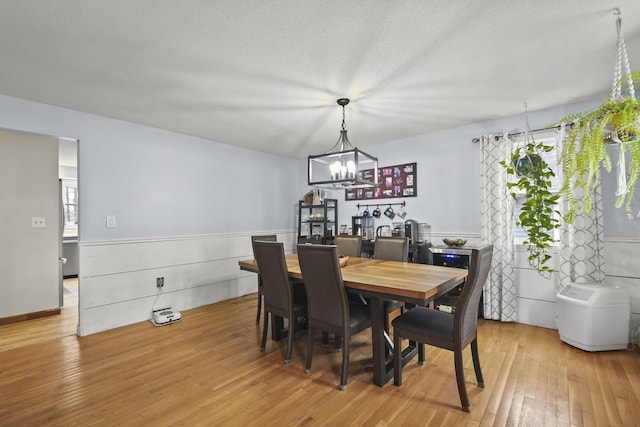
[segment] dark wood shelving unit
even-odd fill
[[[337,199],[326,199],[320,204],[309,204],[302,200],[299,201],[298,224],[298,243],[327,244],[332,244],[337,233],[337,228],[338,208]]]

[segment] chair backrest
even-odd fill
[[[349,315],[348,300],[339,264],[337,246],[333,245],[306,245],[302,244],[297,246],[299,262],[307,295],[307,308],[309,322],[316,322],[316,327],[328,332],[339,333],[344,329],[346,331]]]
[[[277,236],[272,234],[273,235],[252,235],[251,238],[252,246],[253,248],[253,243],[257,241],[268,241],[273,242],[277,241]],[[255,250],[254,252],[254,259],[255,257]]]
[[[373,258],[394,261],[407,262],[408,258],[409,242],[409,238],[405,237],[384,237],[380,236],[376,238],[374,245],[374,251]]]
[[[468,275],[457,303],[454,322],[454,335],[464,343],[468,337],[474,335],[477,328],[477,323],[479,303],[480,297],[491,267],[493,249],[493,245],[489,245],[480,249],[472,249],[470,259]]]
[[[254,255],[258,266],[263,288],[265,305],[266,309],[271,311],[273,309],[288,312],[291,305],[292,292],[285,257],[284,245],[280,242],[258,241],[253,242]]]
[[[349,235],[347,236],[343,235],[339,235],[334,238],[334,243],[338,249],[338,254],[341,256],[347,256],[360,257],[362,250],[362,237],[355,235],[356,236]]]

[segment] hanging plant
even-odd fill
[[[564,118],[562,122],[574,124],[565,141],[560,159],[564,180],[560,193],[568,200],[568,209],[563,219],[568,223],[572,223],[576,212],[590,213],[593,204],[592,194],[600,183],[601,166],[609,173],[612,168],[612,163],[605,145],[619,143],[623,161],[618,166],[619,172],[626,181],[626,189],[619,189],[616,207],[620,207],[626,202],[627,209],[630,209],[638,177],[640,173],[640,103],[631,92],[628,96],[620,97],[611,96],[604,103],[594,110],[580,113]],[[627,81],[640,80],[640,71],[636,71],[626,76]],[[624,164],[626,153],[630,154],[628,165]]]
[[[573,223],[576,212],[590,213],[593,203],[592,195],[600,183],[601,166],[609,173],[613,165],[606,148],[607,144],[620,144],[620,157],[618,165],[618,185],[616,207],[620,207],[626,200],[626,208],[630,212],[637,179],[640,172],[640,103],[635,96],[634,81],[640,80],[640,71],[631,72],[621,29],[620,9],[614,9],[618,38],[618,48],[611,93],[604,103],[594,110],[578,113],[564,118],[559,123],[569,123],[573,125],[565,141],[560,160],[564,178],[560,193],[568,201],[568,208],[563,218],[567,223]],[[623,86],[626,82],[628,94],[623,96]],[[631,156],[627,166],[626,157],[628,152]]]
[[[542,157],[541,153],[553,151],[553,147],[534,140],[532,136],[528,135],[527,142],[513,151],[509,162],[503,161],[499,162],[513,179],[507,183],[507,187],[513,199],[516,200],[520,197],[524,197],[520,212],[516,220],[516,225],[523,227],[528,237],[523,243],[529,251],[528,261],[531,266],[544,276],[548,277],[554,270],[545,264],[552,258],[548,251],[555,245],[554,232],[560,225],[556,209],[559,195],[551,192],[552,178],[556,175],[549,165]]]

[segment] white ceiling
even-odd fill
[[[530,111],[606,96],[611,81],[616,51],[614,6],[622,9],[622,27],[632,68],[640,66],[640,0],[416,0],[412,1],[276,0],[108,0],[5,0],[0,3],[0,93],[169,130],[230,144],[297,158],[326,151],[337,141],[342,117],[336,99],[343,96],[353,99],[345,114],[351,142],[360,148],[401,138],[522,113],[526,101]]]

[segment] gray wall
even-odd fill
[[[286,158],[230,146],[170,132],[0,95],[0,127],[79,139],[79,174],[80,210],[79,239],[85,241],[195,235],[261,230],[289,229],[294,223],[295,211],[291,207],[300,195],[290,183],[300,181],[297,163]],[[106,228],[106,215],[116,215],[117,228]]]
[[[400,199],[388,199],[387,203],[406,202],[407,218],[431,224],[433,234],[465,235],[480,234],[480,145],[472,143],[472,139],[485,134],[515,131],[525,128],[525,114],[498,120],[493,120],[404,139],[369,147],[364,151],[379,158],[380,167],[412,162],[418,162],[418,196]],[[529,113],[529,121],[532,129],[544,128],[568,115],[591,107],[594,102],[566,106]],[[351,224],[351,216],[356,214],[356,204],[368,202],[344,201],[344,191],[336,191],[333,195],[341,201],[340,224]],[[383,216],[376,221],[376,225],[390,225],[392,221]],[[357,146],[357,128],[351,131],[353,141]]]
[[[169,132],[0,95],[0,127],[75,138],[79,139],[79,177],[81,208],[80,240],[88,241],[292,229],[296,224],[296,202],[306,191],[306,160],[298,161]],[[411,162],[418,162],[418,198],[406,198],[408,217],[432,224],[433,233],[479,233],[479,146],[470,142],[473,138],[483,134],[524,128],[524,115],[520,115],[366,147],[367,152],[380,158],[380,166]],[[571,113],[586,109],[596,103],[590,102],[530,113],[529,120],[533,129],[543,127]],[[620,211],[612,210],[613,201],[607,200],[605,206],[609,215],[605,227],[608,232],[619,235],[630,231],[619,220]],[[329,193],[340,201],[339,224],[349,224],[357,202],[344,202],[344,191]],[[117,227],[106,229],[106,215],[116,215]],[[357,142],[357,129],[352,129],[353,139]],[[392,222],[382,217],[379,224]],[[618,225],[611,225],[614,218]]]
[[[183,310],[255,291],[255,278],[241,276],[234,257],[242,259],[250,256],[249,235],[259,232],[285,232],[295,225],[295,201],[300,197],[293,183],[301,181],[297,162],[289,159],[102,117],[6,96],[0,96],[0,128],[78,139],[79,228],[79,334],[82,335],[148,319],[156,296],[155,277],[166,276],[162,303]],[[30,278],[21,267],[22,283],[20,289],[11,289],[11,294],[27,304],[14,304],[3,285],[2,304],[11,305],[11,311],[0,312],[1,317],[38,311],[51,306],[40,302],[44,295],[55,294],[57,307],[58,284],[55,276],[51,281]],[[170,245],[143,245],[135,256],[127,252],[127,241],[154,241],[169,238]],[[53,169],[55,189],[51,191],[57,202],[57,166],[58,144],[56,138],[51,145],[55,159]],[[197,248],[186,255],[180,245],[187,238]],[[117,228],[106,228],[107,215],[116,216]],[[20,243],[18,236],[2,240],[7,247]],[[93,255],[96,247],[109,249],[109,255]],[[8,155],[2,157],[12,164],[16,160]],[[105,242],[107,246],[92,246],[92,242]],[[236,237],[206,239],[206,236],[226,236]]]
[[[612,168],[610,172],[602,169],[602,192],[605,217],[604,226],[604,235],[611,237],[632,237],[636,238],[640,237],[640,183],[636,184],[636,189],[631,204],[629,213],[626,208],[626,200],[621,208],[614,208],[617,198],[615,194],[617,187],[617,164],[619,156],[619,149],[616,145],[607,147],[612,163]],[[630,158],[630,154],[627,152],[626,157],[627,163]]]
[[[5,96],[0,96],[0,127],[79,139],[80,242],[86,256],[81,255],[80,322],[89,325],[83,333],[91,333],[148,318],[155,295],[155,277],[166,277],[164,297],[167,305],[184,309],[255,291],[255,278],[238,272],[236,261],[250,256],[249,235],[256,232],[277,231],[290,246],[294,244],[298,200],[307,190],[306,161],[288,159],[165,131]],[[520,115],[366,147],[367,152],[379,157],[381,166],[411,162],[418,162],[418,198],[406,198],[408,218],[430,223],[434,234],[479,237],[479,146],[470,140],[486,133],[509,131],[524,126],[524,117]],[[567,106],[530,113],[531,128],[543,127],[569,114],[589,107],[592,103]],[[339,223],[349,224],[357,202],[344,202],[344,192],[333,192],[339,202]],[[610,200],[605,205],[605,231],[614,235],[628,233],[631,228],[611,225],[611,218],[621,211],[614,211]],[[117,216],[117,228],[106,228],[106,215]],[[350,129],[353,141],[357,147],[357,129]],[[192,249],[185,254],[184,245]]]

